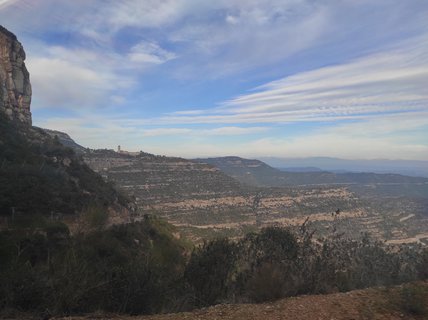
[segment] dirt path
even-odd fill
[[[285,299],[270,303],[258,304],[247,304],[219,305],[190,312],[171,314],[132,317],[128,316],[114,316],[110,317],[98,316],[91,316],[76,318],[66,318],[62,320],[107,319],[146,320],[268,320],[314,320],[367,319],[385,320],[404,319],[428,319],[428,314],[422,315],[414,315],[404,308],[399,299],[402,286],[387,289],[383,288],[369,289],[352,291],[347,293],[340,293],[325,295],[317,295],[294,297]],[[418,283],[419,288],[423,289],[425,293],[422,297],[422,303],[428,310],[428,281]],[[412,297],[409,303],[414,303],[416,298]]]

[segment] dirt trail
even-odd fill
[[[190,312],[147,316],[113,316],[109,317],[101,316],[91,316],[75,318],[65,318],[62,320],[107,319],[146,320],[267,320],[283,320],[287,319],[294,320],[338,320],[343,319],[352,320],[375,319],[379,320],[410,319],[428,319],[428,315],[414,315],[406,311],[401,305],[399,298],[402,286],[391,288],[378,288],[353,291],[349,292],[324,295],[316,295],[287,298],[275,302],[260,304],[247,304],[219,305]],[[428,281],[417,283],[428,293]],[[428,294],[425,294],[422,301],[428,310]]]

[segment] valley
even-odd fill
[[[292,173],[282,172],[257,160],[249,160],[236,157],[191,160],[154,155],[142,152],[135,154],[110,150],[91,150],[83,154],[84,161],[106,180],[112,182],[135,201],[138,209],[134,217],[137,221],[143,214],[154,214],[162,217],[179,228],[188,237],[197,242],[205,238],[215,238],[220,236],[241,237],[249,231],[272,225],[299,227],[308,217],[312,227],[316,229],[319,236],[326,236],[334,228],[352,238],[359,237],[361,233],[368,232],[374,239],[390,241],[394,243],[407,242],[411,239],[423,244],[427,243],[428,208],[424,197],[420,195],[428,185],[427,179],[387,174],[335,174],[328,172]],[[398,197],[389,189],[397,191],[405,188],[409,194]]]

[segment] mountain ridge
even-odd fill
[[[371,159],[366,160],[350,159],[343,159],[331,157],[317,157],[295,158],[263,157],[259,159],[276,168],[299,167],[317,167],[323,170],[333,172],[362,172],[385,173],[393,173],[411,176],[422,177],[428,177],[428,160],[415,160]]]
[[[87,148],[84,147],[77,143],[66,133],[61,131],[42,128],[37,128],[41,130],[42,130],[48,134],[51,138],[58,139],[61,144],[74,150],[77,154],[81,154],[85,152]]]
[[[361,172],[337,173],[326,171],[311,171],[301,172],[283,171],[272,167],[262,161],[253,159],[248,159],[232,156],[230,157],[204,158],[194,159],[196,161],[213,165],[217,167],[226,173],[244,183],[256,186],[285,187],[286,186],[312,185],[324,185],[370,183],[428,183],[428,179],[421,177],[413,177],[396,174],[380,174],[368,172]]]

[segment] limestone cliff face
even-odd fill
[[[18,121],[27,125],[31,125],[31,116],[30,107],[32,90],[29,77],[29,73],[26,68],[24,61],[26,57],[22,45],[17,39],[15,35],[0,25],[0,110],[6,114],[11,120]]]

